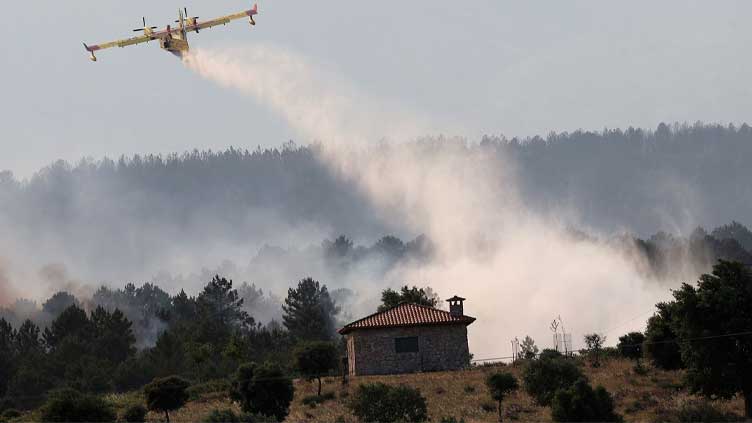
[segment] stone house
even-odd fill
[[[464,315],[463,308],[464,298],[456,296],[447,300],[450,304],[450,312],[412,303],[402,303],[390,309],[370,315],[347,325],[338,331],[345,337],[347,348],[348,373],[353,376],[405,373],[427,371],[457,370],[468,366],[470,357],[467,336],[467,326],[474,322],[475,318]]]

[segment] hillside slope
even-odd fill
[[[303,398],[315,394],[316,384],[300,380],[295,380],[295,396],[287,422],[331,422],[335,421],[356,422],[355,418],[349,411],[346,405],[350,396],[360,383],[381,382],[393,385],[403,384],[418,388],[426,398],[431,421],[438,421],[448,416],[462,417],[467,422],[491,422],[497,419],[495,404],[490,398],[484,382],[487,374],[499,369],[497,365],[462,371],[383,376],[352,377],[346,387],[342,385],[341,378],[333,377],[324,380],[323,393],[333,392],[336,398],[317,406],[308,406],[303,403]],[[583,364],[583,370],[594,385],[602,385],[613,395],[618,412],[628,421],[678,421],[678,410],[685,404],[699,402],[699,398],[688,393],[681,383],[682,373],[649,368],[646,375],[637,375],[633,370],[633,363],[623,359],[609,359],[599,369]],[[201,421],[214,409],[231,408],[239,412],[237,405],[231,403],[225,391],[204,393],[171,416],[171,421],[176,423]],[[550,408],[537,406],[532,398],[521,390],[507,398],[504,403],[505,420],[534,421],[551,421]],[[714,401],[713,406],[722,411],[742,415],[743,405],[742,399],[736,398],[728,401]],[[137,399],[139,394],[134,394],[110,397],[121,407],[126,403]],[[521,379],[522,365],[503,366],[503,369]],[[149,413],[147,421],[160,422],[161,415]],[[28,420],[34,417],[24,416]]]

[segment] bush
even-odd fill
[[[618,422],[622,421],[622,417],[615,413],[613,400],[611,396],[603,387],[599,386],[594,390],[585,379],[580,379],[575,384],[568,388],[557,390],[552,402],[552,417],[554,421],[561,422]]]
[[[239,402],[244,412],[255,413],[273,417],[282,422],[289,412],[289,407],[294,395],[294,388],[291,379],[285,375],[278,365],[271,363],[266,363],[262,365],[257,365],[253,363],[249,363],[240,366],[237,370],[231,395],[233,399]]]
[[[240,418],[233,410],[229,409],[215,409],[202,421],[205,423],[240,423]]]
[[[444,416],[440,421],[440,423],[465,423],[465,422],[464,418],[457,419],[455,416]]]
[[[41,420],[47,422],[112,422],[116,421],[116,415],[111,405],[106,401],[99,397],[91,395],[83,394],[72,389],[64,389],[51,394],[41,410]]]
[[[395,422],[422,422],[428,419],[426,400],[417,389],[404,386],[393,387],[382,383],[360,385],[348,406],[361,421],[368,422],[380,422],[384,423]]]
[[[644,353],[645,357],[649,359],[655,367],[666,370],[676,370],[684,367],[678,343],[675,341],[678,337],[672,327],[675,311],[675,305],[668,303],[657,303],[658,313],[648,320],[647,328],[645,334]]]
[[[0,415],[0,421],[9,421],[9,420],[17,418],[21,416],[21,412],[15,409],[11,408],[3,411]]]
[[[145,418],[148,411],[144,405],[140,404],[130,404],[124,411],[122,415],[122,420],[129,423],[141,423],[145,422]]]
[[[559,356],[558,358],[554,355],[547,355],[542,354],[540,358],[530,361],[525,368],[523,375],[524,386],[527,393],[531,395],[540,405],[550,405],[557,390],[569,387],[580,379],[586,378],[579,368],[570,360]]]
[[[564,357],[559,351],[551,349],[545,349],[543,350],[542,350],[538,357],[538,359],[542,359],[540,360],[547,359],[562,358]]]
[[[302,402],[304,405],[313,406],[323,403],[330,400],[335,400],[336,396],[334,392],[330,392],[320,395],[310,395],[303,398]]]
[[[230,392],[231,388],[231,383],[225,379],[216,379],[203,383],[190,386],[187,390],[190,400],[197,400],[209,394],[217,394],[224,395]]]
[[[179,409],[187,402],[188,398],[187,390],[190,385],[190,383],[184,379],[177,376],[169,376],[164,378],[157,378],[149,384],[145,386],[144,391],[146,398],[147,405],[149,410],[160,412],[164,412],[167,422],[169,422],[169,412]]]
[[[262,423],[273,422],[273,419],[265,416],[245,413],[237,414],[231,409],[215,409],[204,418],[203,422],[208,423]]]
[[[337,368],[339,354],[336,346],[330,342],[319,342],[306,343],[298,347],[294,353],[296,369],[309,380],[318,379],[318,388],[317,395],[321,397],[321,377],[327,375],[331,371]]]
[[[156,376],[156,372],[152,363],[145,356],[141,355],[137,357],[132,357],[121,363],[116,368],[112,377],[113,384],[117,391],[124,392],[140,389],[151,381]]]
[[[645,340],[645,336],[640,332],[631,332],[618,338],[620,342],[617,344],[617,348],[621,356],[629,359],[638,360],[643,356],[643,344]]]
[[[676,414],[680,422],[737,422],[744,421],[742,417],[735,414],[721,411],[714,406],[711,402],[703,400],[698,401],[688,402],[681,406]]]
[[[601,359],[603,355],[603,346],[606,341],[606,336],[596,333],[591,334],[586,334],[584,337],[584,341],[587,347],[587,355],[590,360],[593,367],[600,367]]]
[[[517,380],[512,374],[504,372],[498,372],[488,376],[486,383],[492,398],[498,402],[498,407],[499,421],[502,421],[502,402],[505,397],[512,392],[517,390],[519,387]]]

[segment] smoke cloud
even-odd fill
[[[10,303],[12,300],[11,288],[9,276],[8,276],[6,267],[7,265],[5,260],[0,256],[0,307],[4,306]]]
[[[184,60],[187,67],[207,79],[250,96],[280,114],[301,136],[321,142],[320,159],[342,178],[355,183],[386,219],[404,223],[413,233],[424,233],[436,244],[436,257],[429,263],[412,263],[394,268],[386,278],[413,284],[427,284],[446,296],[456,294],[466,297],[465,313],[479,318],[470,328],[470,346],[477,359],[509,354],[509,339],[530,334],[545,348],[551,345],[550,321],[560,314],[577,347],[583,334],[618,326],[621,332],[642,326],[641,319],[624,326],[625,321],[650,311],[656,301],[667,295],[666,289],[648,283],[630,256],[597,241],[574,237],[567,231],[554,210],[535,210],[525,204],[518,192],[513,163],[495,155],[483,154],[483,147],[457,139],[403,143],[440,128],[424,117],[359,90],[329,70],[289,51],[270,45],[257,45],[252,49],[196,50]],[[617,333],[606,333],[613,342]]]

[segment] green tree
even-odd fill
[[[520,388],[517,379],[512,374],[505,372],[498,372],[489,375],[486,380],[486,384],[493,399],[498,402],[498,413],[500,423],[503,419],[502,408],[502,403],[506,396]]]
[[[620,342],[617,344],[617,348],[623,357],[639,361],[643,354],[643,344],[645,340],[645,335],[640,332],[631,332],[618,338]]]
[[[335,335],[335,316],[339,313],[339,309],[331,298],[326,286],[309,277],[299,281],[297,288],[288,290],[288,294],[283,305],[283,318],[284,324],[294,339],[303,340],[320,340],[325,341],[332,340]]]
[[[427,406],[425,399],[417,389],[406,386],[391,386],[381,383],[361,384],[347,405],[361,422],[379,422],[383,423],[400,422],[422,422],[428,420]]]
[[[74,336],[86,341],[90,340],[92,333],[92,329],[89,319],[84,310],[74,304],[63,311],[44,331],[43,337],[45,345],[53,352],[65,338]]]
[[[261,365],[250,363],[241,365],[237,370],[232,389],[232,398],[240,403],[242,410],[249,413],[272,416],[279,421],[283,421],[289,412],[289,407],[294,395],[294,389],[291,378],[285,375],[281,368],[275,364],[267,362]]]
[[[525,359],[531,359],[535,358],[538,354],[539,350],[534,341],[530,336],[526,336],[523,340],[520,345],[520,356]]]
[[[14,345],[16,333],[12,326],[4,318],[0,318],[0,399],[4,396],[7,390],[7,385],[13,374],[17,358]]]
[[[164,378],[157,378],[149,384],[144,387],[145,396],[148,409],[157,412],[164,412],[167,423],[169,423],[169,412],[179,409],[186,403],[189,397],[187,389],[191,384],[184,379],[177,376],[169,376]]]
[[[56,293],[45,302],[42,306],[42,310],[46,313],[55,318],[71,306],[75,305],[80,307],[80,304],[75,296],[67,292],[61,291]]]
[[[129,423],[142,423],[146,421],[145,418],[148,411],[144,405],[139,403],[128,405],[123,412],[122,416],[122,420]]]
[[[602,354],[603,346],[606,341],[606,337],[600,334],[596,333],[590,334],[585,334],[584,339],[590,360],[593,367],[599,367]]]
[[[687,380],[694,391],[704,395],[728,398],[739,392],[744,396],[746,418],[752,419],[752,337],[748,335],[752,324],[752,272],[742,263],[721,260],[714,267],[712,273],[701,276],[696,287],[685,283],[673,293],[675,300],[675,310],[674,329],[681,340],[680,347],[682,359],[687,367]],[[709,336],[718,336],[711,341],[702,341]]]
[[[733,220],[731,224],[720,226],[712,231],[712,236],[718,240],[731,239],[735,240],[745,249],[750,252],[752,252],[752,232],[747,227],[740,223]]]
[[[382,291],[382,297],[381,295],[382,304],[378,307],[378,311],[384,311],[394,307],[404,302],[413,303],[430,307],[436,307],[440,300],[438,296],[430,287],[422,288],[415,286],[411,288],[405,285],[398,292],[389,288]]]
[[[299,372],[310,380],[317,379],[318,383],[317,395],[321,397],[321,377],[326,375],[331,371],[337,368],[339,355],[337,347],[331,342],[315,341],[300,345],[296,350],[294,354],[295,360],[295,367]]]
[[[586,380],[580,379],[571,386],[557,390],[552,402],[552,417],[555,422],[619,422],[623,420],[614,410],[614,402],[612,397],[601,385],[594,389],[590,386]]]
[[[91,395],[82,394],[72,389],[65,389],[53,393],[41,409],[41,421],[48,422],[116,422],[116,415],[111,404],[99,397]]]
[[[17,331],[15,335],[14,341],[16,353],[21,357],[25,357],[42,352],[42,345],[40,341],[40,328],[30,320],[26,319]]]
[[[225,278],[220,278],[217,274],[205,287],[196,299],[199,327],[197,337],[199,342],[225,343],[235,329],[248,329],[254,326],[254,321],[243,308],[243,300],[238,294],[237,290],[232,288],[234,282]]]
[[[136,351],[135,344],[136,340],[131,328],[132,324],[119,309],[115,309],[112,313],[100,306],[95,309],[91,314],[90,321],[94,332],[95,340],[95,351],[100,359],[104,359],[115,365],[120,363],[133,356]]]
[[[650,360],[655,367],[667,370],[676,370],[684,367],[681,354],[677,340],[677,335],[673,327],[675,305],[673,302],[656,304],[658,312],[648,320],[647,327],[645,334],[644,351],[645,356]]]
[[[526,392],[530,395],[541,405],[545,406],[550,405],[554,395],[557,390],[571,386],[576,381],[585,377],[581,370],[576,366],[573,360],[550,354],[542,354],[539,358],[528,362],[523,372],[523,381]]]

